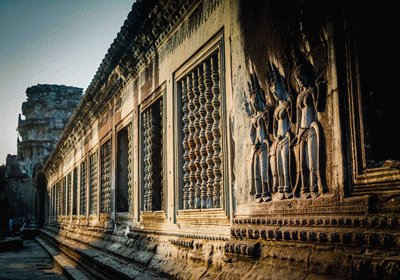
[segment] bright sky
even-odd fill
[[[116,36],[131,9],[134,0],[0,0],[0,165],[5,162],[7,154],[17,154],[17,131],[18,115],[21,111],[21,105],[26,99],[26,88],[38,84],[61,84],[87,88],[112,42]]]

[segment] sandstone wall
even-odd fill
[[[363,136],[369,125],[363,121],[363,108],[372,105],[363,101],[360,75],[352,33],[363,27],[354,21],[354,7],[343,3],[279,2],[221,1],[178,1],[151,3],[136,3],[88,89],[82,102],[45,167],[49,197],[48,227],[42,233],[55,244],[69,244],[71,251],[75,244],[90,246],[110,256],[117,255],[153,271],[178,278],[269,279],[386,277],[395,279],[399,274],[398,194],[400,176],[396,154],[373,167],[367,164],[370,155],[363,152],[370,138]],[[127,146],[123,152],[128,154],[126,172],[118,173],[119,165],[118,135],[125,128],[127,132]],[[127,181],[128,211],[118,212],[115,206],[118,183]],[[123,173],[127,180],[118,181],[117,174]],[[83,252],[75,258],[91,259]]]

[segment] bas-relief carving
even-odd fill
[[[320,141],[322,132],[318,121],[317,114],[320,100],[319,91],[320,79],[318,82],[312,65],[307,59],[297,58],[293,73],[299,89],[297,94],[274,63],[269,62],[267,66],[267,77],[265,81],[268,87],[268,96],[262,88],[259,79],[251,65],[250,70],[250,80],[248,84],[251,122],[250,129],[250,138],[252,146],[252,157],[250,169],[251,175],[251,187],[250,194],[254,196],[255,202],[270,202],[274,196],[278,199],[303,198],[314,198],[320,196],[326,189],[322,182],[320,172]]]
[[[292,113],[291,112],[292,105],[291,96],[286,86],[284,77],[279,72],[275,65],[270,64],[268,74],[269,89],[275,98],[276,104],[273,116],[273,143],[271,147],[271,166],[273,190],[274,192],[278,192],[281,199],[292,197],[291,168],[291,158],[290,147],[292,136],[291,129],[290,131]]]
[[[295,78],[300,88],[300,92],[296,102],[297,121],[296,128],[296,138],[295,147],[297,154],[297,173],[296,192],[300,192],[302,197],[309,198],[310,196],[317,197],[323,192],[323,188],[321,180],[319,164],[320,132],[320,127],[317,118],[317,110],[320,106],[318,105],[319,101],[319,93],[313,68],[310,62],[304,60],[299,62],[295,69]]]
[[[251,127],[250,133],[250,137],[253,148],[252,154],[253,158],[251,162],[251,181],[252,187],[251,194],[254,194],[256,201],[260,202],[264,201],[265,202],[271,201],[271,195],[272,191],[269,184],[269,176],[268,172],[269,166],[269,142],[268,127],[269,117],[268,113],[269,109],[266,104],[265,95],[260,85],[258,78],[256,74],[250,74],[251,82],[248,83],[250,97]]]

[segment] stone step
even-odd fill
[[[87,272],[92,277],[99,279],[128,279],[153,280],[168,279],[149,271],[146,268],[135,263],[119,258],[101,250],[92,247],[59,235],[47,230],[41,229],[41,235],[42,239],[51,244],[64,254],[68,256],[75,264]]]
[[[75,264],[66,256],[63,254],[56,248],[50,244],[46,242],[43,238],[39,237],[35,237],[36,241],[52,256],[55,266],[59,268],[68,279],[75,280],[86,280],[95,279],[90,277],[86,274],[77,268]]]

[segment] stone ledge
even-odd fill
[[[59,248],[62,253],[68,256],[71,260],[98,279],[166,279],[156,275],[141,264],[133,263],[134,259],[132,258],[129,260],[124,258],[122,254],[118,257],[115,255],[122,252],[114,252],[114,255],[110,250],[116,250],[120,249],[117,243],[113,244],[104,240],[98,241],[94,244],[87,244],[83,241],[79,242],[67,237],[61,235],[57,235],[47,230],[41,230],[42,237],[49,243]],[[111,246],[106,249],[107,245],[111,245]]]
[[[56,266],[57,267],[62,271],[64,275],[68,277],[68,279],[78,280],[82,280],[91,279],[91,278],[87,276],[87,275],[77,268],[75,264],[71,261],[64,255],[58,250],[50,244],[45,242],[42,238],[36,236],[36,240],[52,257]]]

